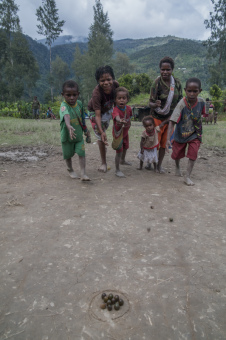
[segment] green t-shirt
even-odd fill
[[[83,140],[83,130],[79,122],[79,118],[81,123],[82,121],[83,123],[85,117],[82,103],[79,101],[77,101],[75,106],[71,106],[67,103],[64,100],[61,104],[60,111],[59,110],[60,116],[61,136],[61,142],[70,142],[74,143],[79,142]],[[76,139],[75,137],[72,141],[71,139],[64,118],[65,114],[69,114],[70,118],[70,122],[71,126],[75,129]]]

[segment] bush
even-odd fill
[[[127,89],[129,92],[130,97],[132,97],[141,93],[149,93],[152,81],[148,75],[144,73],[140,74],[132,73],[134,74],[128,74],[121,76],[118,80],[119,84]]]

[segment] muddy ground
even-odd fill
[[[184,186],[182,178],[174,177],[174,165],[169,155],[165,159],[164,164],[168,174],[162,175],[146,170],[138,171],[137,149],[133,146],[128,153],[128,158],[134,165],[122,167],[127,178],[121,180],[114,175],[114,151],[108,148],[107,159],[111,170],[104,174],[97,172],[99,163],[97,145],[91,143],[87,148],[87,172],[93,182],[85,183],[71,179],[66,171],[60,147],[9,148],[2,146],[0,150],[1,190],[0,208],[1,212],[0,247],[1,274],[0,281],[0,339],[33,340],[92,340],[189,339],[226,339],[226,331],[226,152],[222,150],[201,148],[193,173],[194,187]],[[99,308],[101,301],[100,295],[103,291],[117,293],[124,298],[125,303],[119,311],[111,312]],[[13,159],[5,153],[16,151],[18,156]],[[182,168],[187,167],[185,158]],[[74,157],[75,169],[78,163]]]

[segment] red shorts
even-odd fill
[[[116,153],[120,153],[124,150],[130,149],[129,148],[129,136],[127,132],[126,136],[123,136],[123,143],[121,148],[117,150],[116,149]]]
[[[174,140],[172,144],[172,156],[171,154],[172,159],[177,160],[178,160],[185,157],[185,151],[187,144],[188,146],[187,157],[190,159],[195,161],[197,159],[199,147],[200,147],[201,142],[197,138],[190,141],[191,142],[183,143],[179,143]]]

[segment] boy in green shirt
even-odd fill
[[[63,84],[62,89],[62,96],[64,97],[64,101],[61,103],[60,112],[61,139],[63,153],[63,157],[66,161],[67,166],[70,177],[74,179],[79,177],[74,171],[72,165],[72,158],[76,152],[78,154],[81,172],[81,181],[88,181],[90,180],[85,171],[86,160],[85,159],[85,147],[83,137],[83,131],[87,138],[87,142],[91,142],[90,137],[90,133],[86,126],[85,121],[85,117],[82,103],[78,99],[79,93],[78,84],[72,80],[68,80]]]

